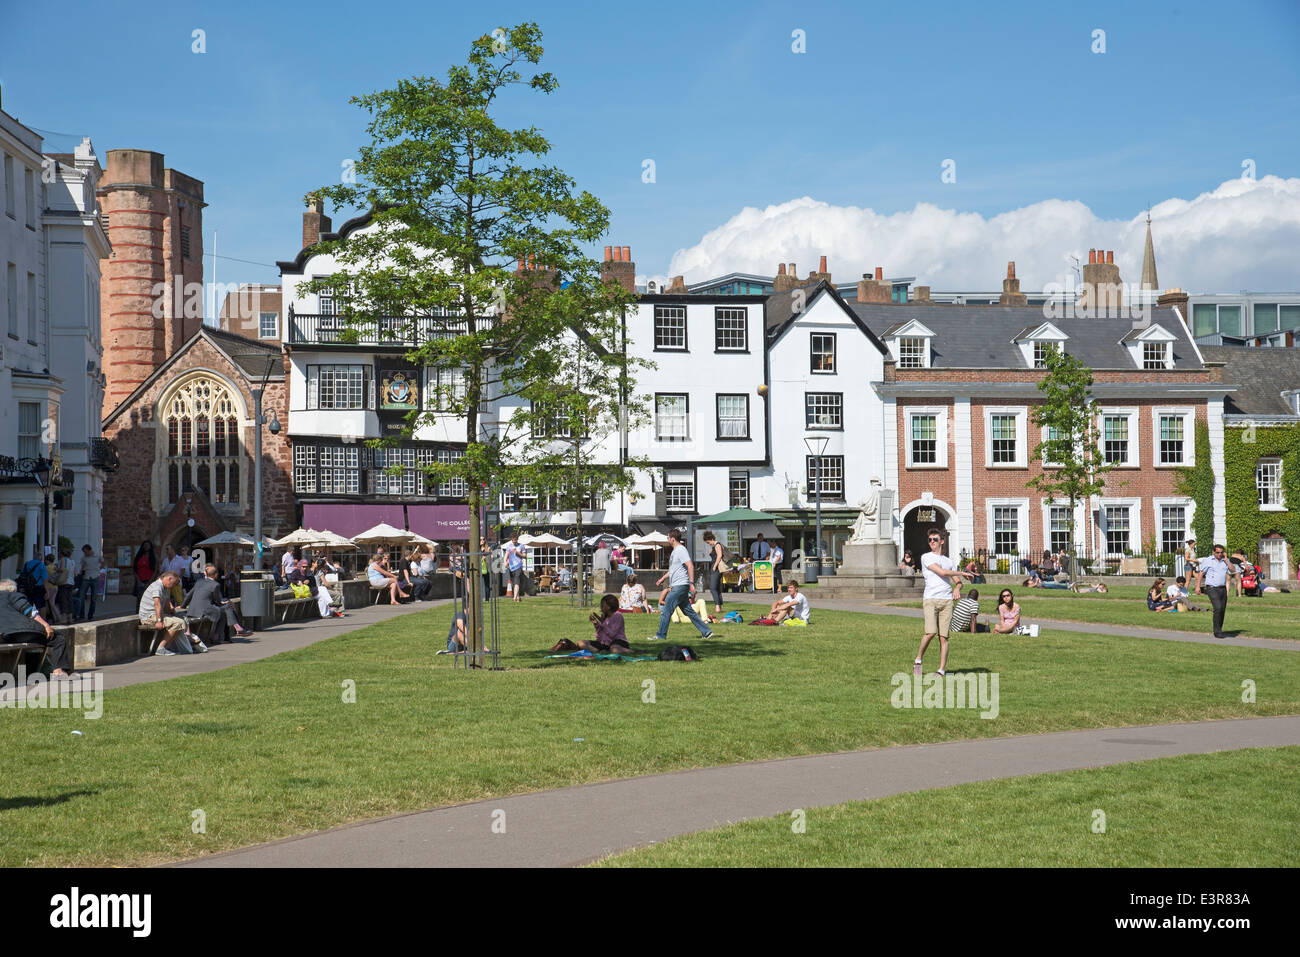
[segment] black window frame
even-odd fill
[[[820,456],[806,455],[806,465],[805,478],[809,496],[815,498],[817,494],[816,488],[822,483],[819,475],[815,480],[813,475],[814,461],[824,462],[828,460],[839,462],[839,482],[841,487],[838,493],[822,491],[820,496],[822,500],[840,501],[846,500],[845,455],[824,455]]]
[[[751,475],[749,469],[728,469],[728,508],[749,508],[751,500]],[[744,500],[741,504],[733,501],[733,490],[732,483],[738,475],[744,475]]]
[[[665,512],[689,513],[694,515],[698,510],[698,468],[686,466],[665,466],[664,477],[664,506]],[[689,507],[675,507],[669,504],[668,498],[670,485],[680,486],[686,484],[679,482],[670,482],[667,474],[672,471],[689,471],[691,475],[691,503]]]
[[[836,333],[810,332],[810,374],[834,375],[838,372],[838,346]],[[815,340],[819,337],[830,341],[831,369],[817,369],[815,359],[818,354],[814,349]]]
[[[749,354],[749,344],[748,328],[749,318],[749,310],[744,307],[715,306],[714,325],[715,339],[714,352],[721,354]],[[743,347],[738,348],[732,347],[722,347],[719,343],[719,322],[724,312],[739,313],[742,317],[742,330],[744,341]]]
[[[687,305],[663,304],[654,305],[652,337],[654,342],[653,351],[658,352],[672,352],[676,353],[689,352],[689,311]],[[682,321],[682,343],[681,347],[673,346],[661,346],[659,342],[660,338],[659,334],[661,311],[681,309]]]
[[[366,482],[366,472],[369,465],[367,448],[359,444],[336,442],[313,442],[295,443],[292,464],[292,486],[296,495],[364,495],[370,492]],[[337,472],[354,472],[356,476],[356,491],[336,490],[331,479],[330,489],[323,489],[322,474],[327,471],[332,475]],[[357,465],[322,465],[323,454],[327,449],[331,454],[337,450],[348,450],[356,451]],[[298,469],[310,469],[314,477],[313,490],[299,489]],[[312,464],[303,466],[297,465],[297,451],[312,448]]]
[[[814,429],[832,431],[844,431],[844,392],[805,392],[805,415],[806,429]],[[835,397],[838,401],[839,426],[827,425],[812,420],[813,413],[811,407],[811,399],[816,396]]]
[[[747,441],[751,440],[750,417],[750,408],[749,397],[747,393],[716,393],[715,398],[715,436],[717,441]],[[740,398],[744,400],[745,406],[745,434],[741,436],[723,436],[721,428],[720,401],[723,398]],[[689,429],[689,397],[688,399],[688,431]]]

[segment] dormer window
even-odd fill
[[[887,329],[882,337],[898,369],[919,369],[930,368],[932,364],[932,353],[931,344],[935,333],[917,320],[911,319],[894,325]]]
[[[1013,340],[1020,350],[1026,366],[1035,369],[1046,369],[1048,355],[1063,352],[1068,337],[1053,324],[1048,322],[1036,326],[1023,329]]]
[[[1166,342],[1143,342],[1142,347],[1142,369],[1147,370],[1157,370],[1169,368],[1169,358],[1170,344]]]
[[[928,351],[928,342],[925,338],[917,337],[908,337],[899,339],[899,349],[898,368],[925,368]]]

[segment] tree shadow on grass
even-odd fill
[[[780,647],[765,647],[747,643],[736,643],[715,639],[685,639],[681,641],[642,642],[634,646],[633,658],[649,655],[657,657],[664,648],[672,645],[687,646],[697,652],[700,661],[716,658],[751,657],[775,657],[784,656],[788,653]],[[516,652],[510,656],[517,661],[524,659],[518,666],[532,668],[574,664],[597,665],[655,664],[655,661],[632,662],[592,658],[548,657],[557,653],[546,650]]]
[[[94,795],[101,793],[97,790],[79,790],[51,796],[42,797],[28,796],[0,797],[0,812],[25,808],[38,807],[50,807],[64,803],[76,797]]]

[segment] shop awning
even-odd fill
[[[469,509],[467,505],[410,505],[406,507],[409,522],[408,529],[437,542],[467,541],[469,537]]]
[[[333,503],[326,504],[306,503],[303,507],[303,525],[308,528],[327,529],[349,538],[380,523],[386,523],[397,528],[405,528],[404,508],[401,504],[383,505],[367,504]]]

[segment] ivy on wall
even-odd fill
[[[1180,493],[1192,499],[1195,504],[1192,532],[1199,549],[1207,553],[1214,539],[1214,496],[1215,478],[1211,463],[1208,425],[1198,421],[1195,431],[1195,467],[1179,470],[1177,487]]]
[[[1229,549],[1240,547],[1249,556],[1255,556],[1260,539],[1272,533],[1280,533],[1293,548],[1300,547],[1300,425],[1248,429],[1234,428],[1225,429],[1225,487]],[[1259,458],[1280,458],[1282,462],[1282,489],[1287,511],[1260,511],[1256,486],[1256,466]]]

